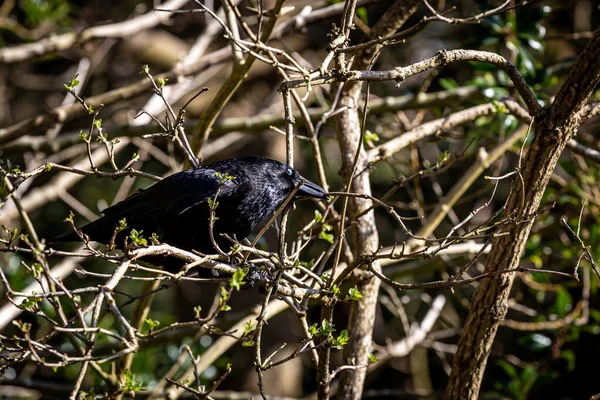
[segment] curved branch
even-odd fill
[[[478,105],[423,124],[387,142],[368,151],[368,157],[372,163],[380,161],[389,157],[410,145],[426,137],[436,135],[444,131],[464,124],[473,121],[479,117],[501,112],[501,107],[504,106],[508,109],[522,108],[513,100],[506,100],[498,102]]]
[[[540,115],[542,107],[519,71],[514,64],[497,54],[483,51],[456,49],[458,50],[440,50],[435,56],[405,67],[398,67],[391,70],[380,71],[360,70],[352,70],[341,74],[333,73],[309,80],[295,80],[282,83],[281,88],[288,89],[313,85],[323,84],[341,80],[346,82],[367,81],[387,81],[394,80],[400,85],[408,78],[423,72],[458,61],[472,61],[488,63],[496,66],[507,73],[527,106],[529,113],[534,117]]]

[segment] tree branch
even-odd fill
[[[550,110],[539,115],[534,124],[535,136],[522,164],[521,179],[516,179],[510,196],[507,202],[506,215],[517,218],[537,212],[545,189],[561,154],[567,143],[575,133],[581,121],[576,115],[586,102],[600,78],[600,30],[584,50],[555,99]],[[446,392],[446,399],[477,399],[487,361],[496,332],[508,309],[508,297],[515,277],[515,273],[505,273],[483,281],[476,292],[459,342]],[[529,219],[511,228],[509,234],[494,238],[485,270],[488,274],[516,268],[519,264],[533,221]]]

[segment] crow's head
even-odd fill
[[[299,184],[300,186],[295,196],[299,198],[307,198],[328,199],[324,189],[304,178],[296,171],[284,163],[271,159],[260,157],[243,157],[245,158],[229,159],[207,166],[221,172],[226,172],[236,178],[233,182],[239,184],[250,183],[255,188],[266,192],[275,193],[280,197],[282,202]]]
[[[329,199],[323,188],[302,177],[297,171],[283,163],[277,162],[279,164],[277,169],[278,179],[281,182],[285,182],[288,190],[290,191],[299,185],[299,189],[296,193],[296,197],[307,198],[309,197],[321,199]]]

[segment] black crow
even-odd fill
[[[301,184],[294,198],[310,197],[320,199],[328,199],[322,187],[304,179],[293,169],[278,161],[260,157],[246,157],[225,160],[201,167],[183,171],[172,175],[143,190],[138,191],[126,199],[104,210],[102,217],[82,227],[81,231],[94,241],[106,244],[110,242],[116,227],[122,219],[126,220],[127,228],[118,234],[114,244],[121,246],[132,229],[143,232],[145,239],[156,233],[159,241],[188,251],[195,250],[207,254],[216,252],[209,235],[209,204],[219,190],[215,215],[217,219],[213,231],[215,242],[226,252],[232,244],[220,235],[225,234],[240,240],[248,236],[255,228],[263,223],[281,206],[297,185]],[[181,260],[160,257],[160,263],[155,258],[149,261],[155,264],[162,264],[165,269],[174,270],[184,265]],[[58,237],[54,241],[64,242],[80,240],[75,231]]]

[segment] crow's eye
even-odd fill
[[[288,176],[292,176],[293,175],[293,171],[292,169],[288,167],[286,171],[286,172]]]

